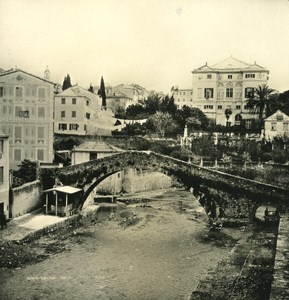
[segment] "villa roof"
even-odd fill
[[[277,110],[275,113],[265,119],[265,121],[275,121],[279,119],[280,120],[285,121],[289,121],[289,116],[284,113],[280,110]]]
[[[20,72],[29,76],[31,76],[39,80],[41,80],[50,84],[56,85],[57,84],[45,79],[32,74],[24,71],[20,69],[16,69],[16,70],[11,69],[7,71],[5,71],[1,74],[0,72],[0,78],[5,76],[10,75],[15,73]]]
[[[242,69],[250,67],[250,64],[244,62],[232,57],[230,57],[212,66],[212,68],[217,69]]]
[[[90,92],[87,90],[77,85],[75,85],[67,89],[54,96],[59,97],[68,97],[70,96],[75,97],[73,96],[82,97],[90,98],[94,97],[98,97],[99,96],[95,94]]]
[[[192,71],[197,73],[200,72],[213,72],[232,71],[244,71],[242,72],[248,71],[246,72],[255,71],[265,71],[269,72],[267,69],[255,63],[253,64],[249,64],[233,57],[232,56],[218,63],[208,67],[207,63],[204,65]]]

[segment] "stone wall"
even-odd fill
[[[158,189],[167,188],[171,186],[172,184],[172,179],[168,176],[164,174],[157,172],[148,172],[140,170],[132,169],[128,169],[125,175],[124,180],[125,178],[124,185],[124,191],[127,193],[131,194],[139,192],[154,190]]]
[[[12,218],[14,218],[25,214],[37,208],[41,207],[42,203],[41,198],[42,189],[42,185],[40,181],[36,179],[36,181],[25,184],[19,187],[14,188],[11,190],[10,205],[10,214]]]
[[[278,237],[276,251],[275,263],[274,270],[274,278],[271,289],[270,300],[289,299],[289,257],[289,234],[288,230],[289,224],[289,214],[286,214],[280,219]]]
[[[129,168],[117,173],[113,174],[104,180],[98,185],[95,188],[89,195],[84,204],[83,208],[89,205],[94,203],[94,197],[98,194],[115,194],[126,193],[131,194],[139,192],[168,188],[172,186],[172,178],[166,175],[159,172],[149,172],[137,169]]]
[[[104,180],[96,187],[96,191],[99,191],[99,193],[110,194],[118,194],[122,192],[123,190],[124,175],[124,171],[121,171],[114,174],[113,174]]]

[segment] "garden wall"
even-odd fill
[[[124,187],[124,191],[129,194],[133,194],[134,193],[155,190],[168,188],[172,186],[172,181],[171,177],[168,176],[159,172],[147,172],[140,169],[141,170],[132,169],[128,169],[126,172],[125,176]]]
[[[23,185],[19,187],[13,188],[11,189],[10,202],[10,217],[14,218],[25,214],[32,211],[33,210],[38,208],[41,207],[42,203],[41,198],[42,190],[42,186],[41,181],[37,180]]]

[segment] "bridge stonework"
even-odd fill
[[[133,168],[157,171],[173,177],[186,186],[194,195],[205,209],[209,216],[214,217],[222,217],[247,220],[251,220],[254,218],[257,208],[262,205],[273,205],[279,209],[281,213],[288,210],[289,204],[289,191],[285,189],[267,184],[262,183],[203,167],[149,151],[127,151],[107,157],[72,166],[66,167],[57,171],[57,176],[63,184],[70,185],[83,189],[83,197],[78,204],[80,210],[84,202],[92,190],[102,181],[109,176],[126,168]]]

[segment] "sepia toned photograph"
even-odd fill
[[[289,300],[289,0],[61,0],[0,0],[0,300]]]

